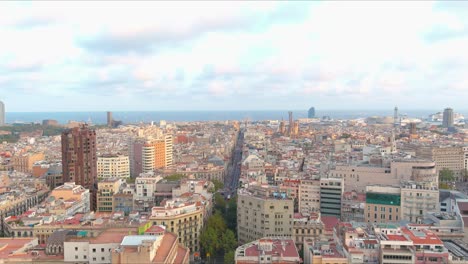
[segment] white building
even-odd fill
[[[129,234],[129,230],[122,230],[118,229],[114,230],[110,229],[103,232],[96,237],[81,237],[77,238],[75,237],[67,239],[64,243],[64,262],[97,264],[112,263],[111,255],[113,249],[119,247],[124,237]]]
[[[108,155],[104,156],[98,157],[97,164],[97,168],[98,178],[118,178],[125,179],[130,177],[130,164],[128,156],[120,155]]]

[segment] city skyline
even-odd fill
[[[224,110],[307,109],[312,105],[317,109],[392,109],[396,104],[402,109],[443,109],[448,106],[460,111],[466,108],[462,98],[468,95],[468,81],[464,75],[468,53],[463,50],[468,41],[465,2],[312,2],[173,2],[108,2],[82,3],[13,2],[0,4],[0,32],[2,36],[0,63],[2,98],[8,112],[20,112],[109,111],[125,111]]]

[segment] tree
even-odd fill
[[[217,232],[220,234],[221,234],[227,229],[226,224],[220,212],[215,212],[208,220],[207,226],[210,227],[211,227]]]
[[[200,244],[203,250],[205,257],[208,252],[211,256],[214,256],[218,251],[220,247],[219,239],[217,231],[212,227],[208,227],[205,231],[201,233],[200,238]]]
[[[454,174],[451,170],[447,168],[444,168],[440,171],[439,176],[440,181],[445,182],[451,182],[455,180]]]
[[[226,202],[223,196],[219,193],[215,193],[214,198],[214,205],[215,211],[220,211],[218,212],[224,213],[224,212],[226,208]]]
[[[226,252],[224,256],[224,264],[234,264],[235,262],[235,251],[233,250]]]
[[[164,178],[165,179],[169,181],[179,181],[184,178],[186,178],[186,176],[182,174],[174,174],[170,175]]]
[[[237,241],[234,232],[228,229],[223,233],[223,234],[221,239],[223,248],[225,253],[229,252],[230,251],[235,250],[237,246]]]
[[[212,181],[213,185],[214,183],[214,188],[213,192],[216,192],[224,187],[224,183],[223,183],[220,181],[215,179],[213,180]]]

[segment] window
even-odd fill
[[[75,247],[75,251],[78,251],[78,247]]]
[[[96,261],[96,257],[93,257],[93,261]]]
[[[105,259],[105,257],[101,257],[101,260],[104,261]]]
[[[94,253],[96,253],[96,248],[93,248],[92,251]]]
[[[104,252],[104,248],[101,248],[101,252]]]
[[[82,258],[87,259],[87,256],[85,255],[82,256],[84,257]]]
[[[78,259],[78,255],[75,255],[75,259]]]

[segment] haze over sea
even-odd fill
[[[174,121],[213,121],[236,120],[243,120],[247,118],[252,121],[265,120],[288,120],[288,110],[266,110],[262,111],[254,110],[246,110],[244,111],[126,111],[128,112],[118,111],[113,112],[113,120],[121,120],[124,124],[139,123],[141,122],[148,123],[152,121],[158,122],[159,120]],[[6,112],[6,119],[7,123],[22,122],[40,122],[46,119],[53,119],[58,121],[59,123],[64,124],[71,120],[78,121],[90,121],[94,124],[106,124],[106,112],[101,111],[97,112]],[[316,117],[329,116],[334,119],[350,119],[363,118],[371,116],[393,116],[393,109],[388,110],[316,110]],[[400,115],[405,115],[416,118],[427,118],[428,115],[443,111],[443,109],[435,110],[400,110]],[[303,110],[292,110],[294,119],[307,117],[307,111]],[[455,108],[454,111],[462,114],[467,117],[468,110],[458,111]]]

